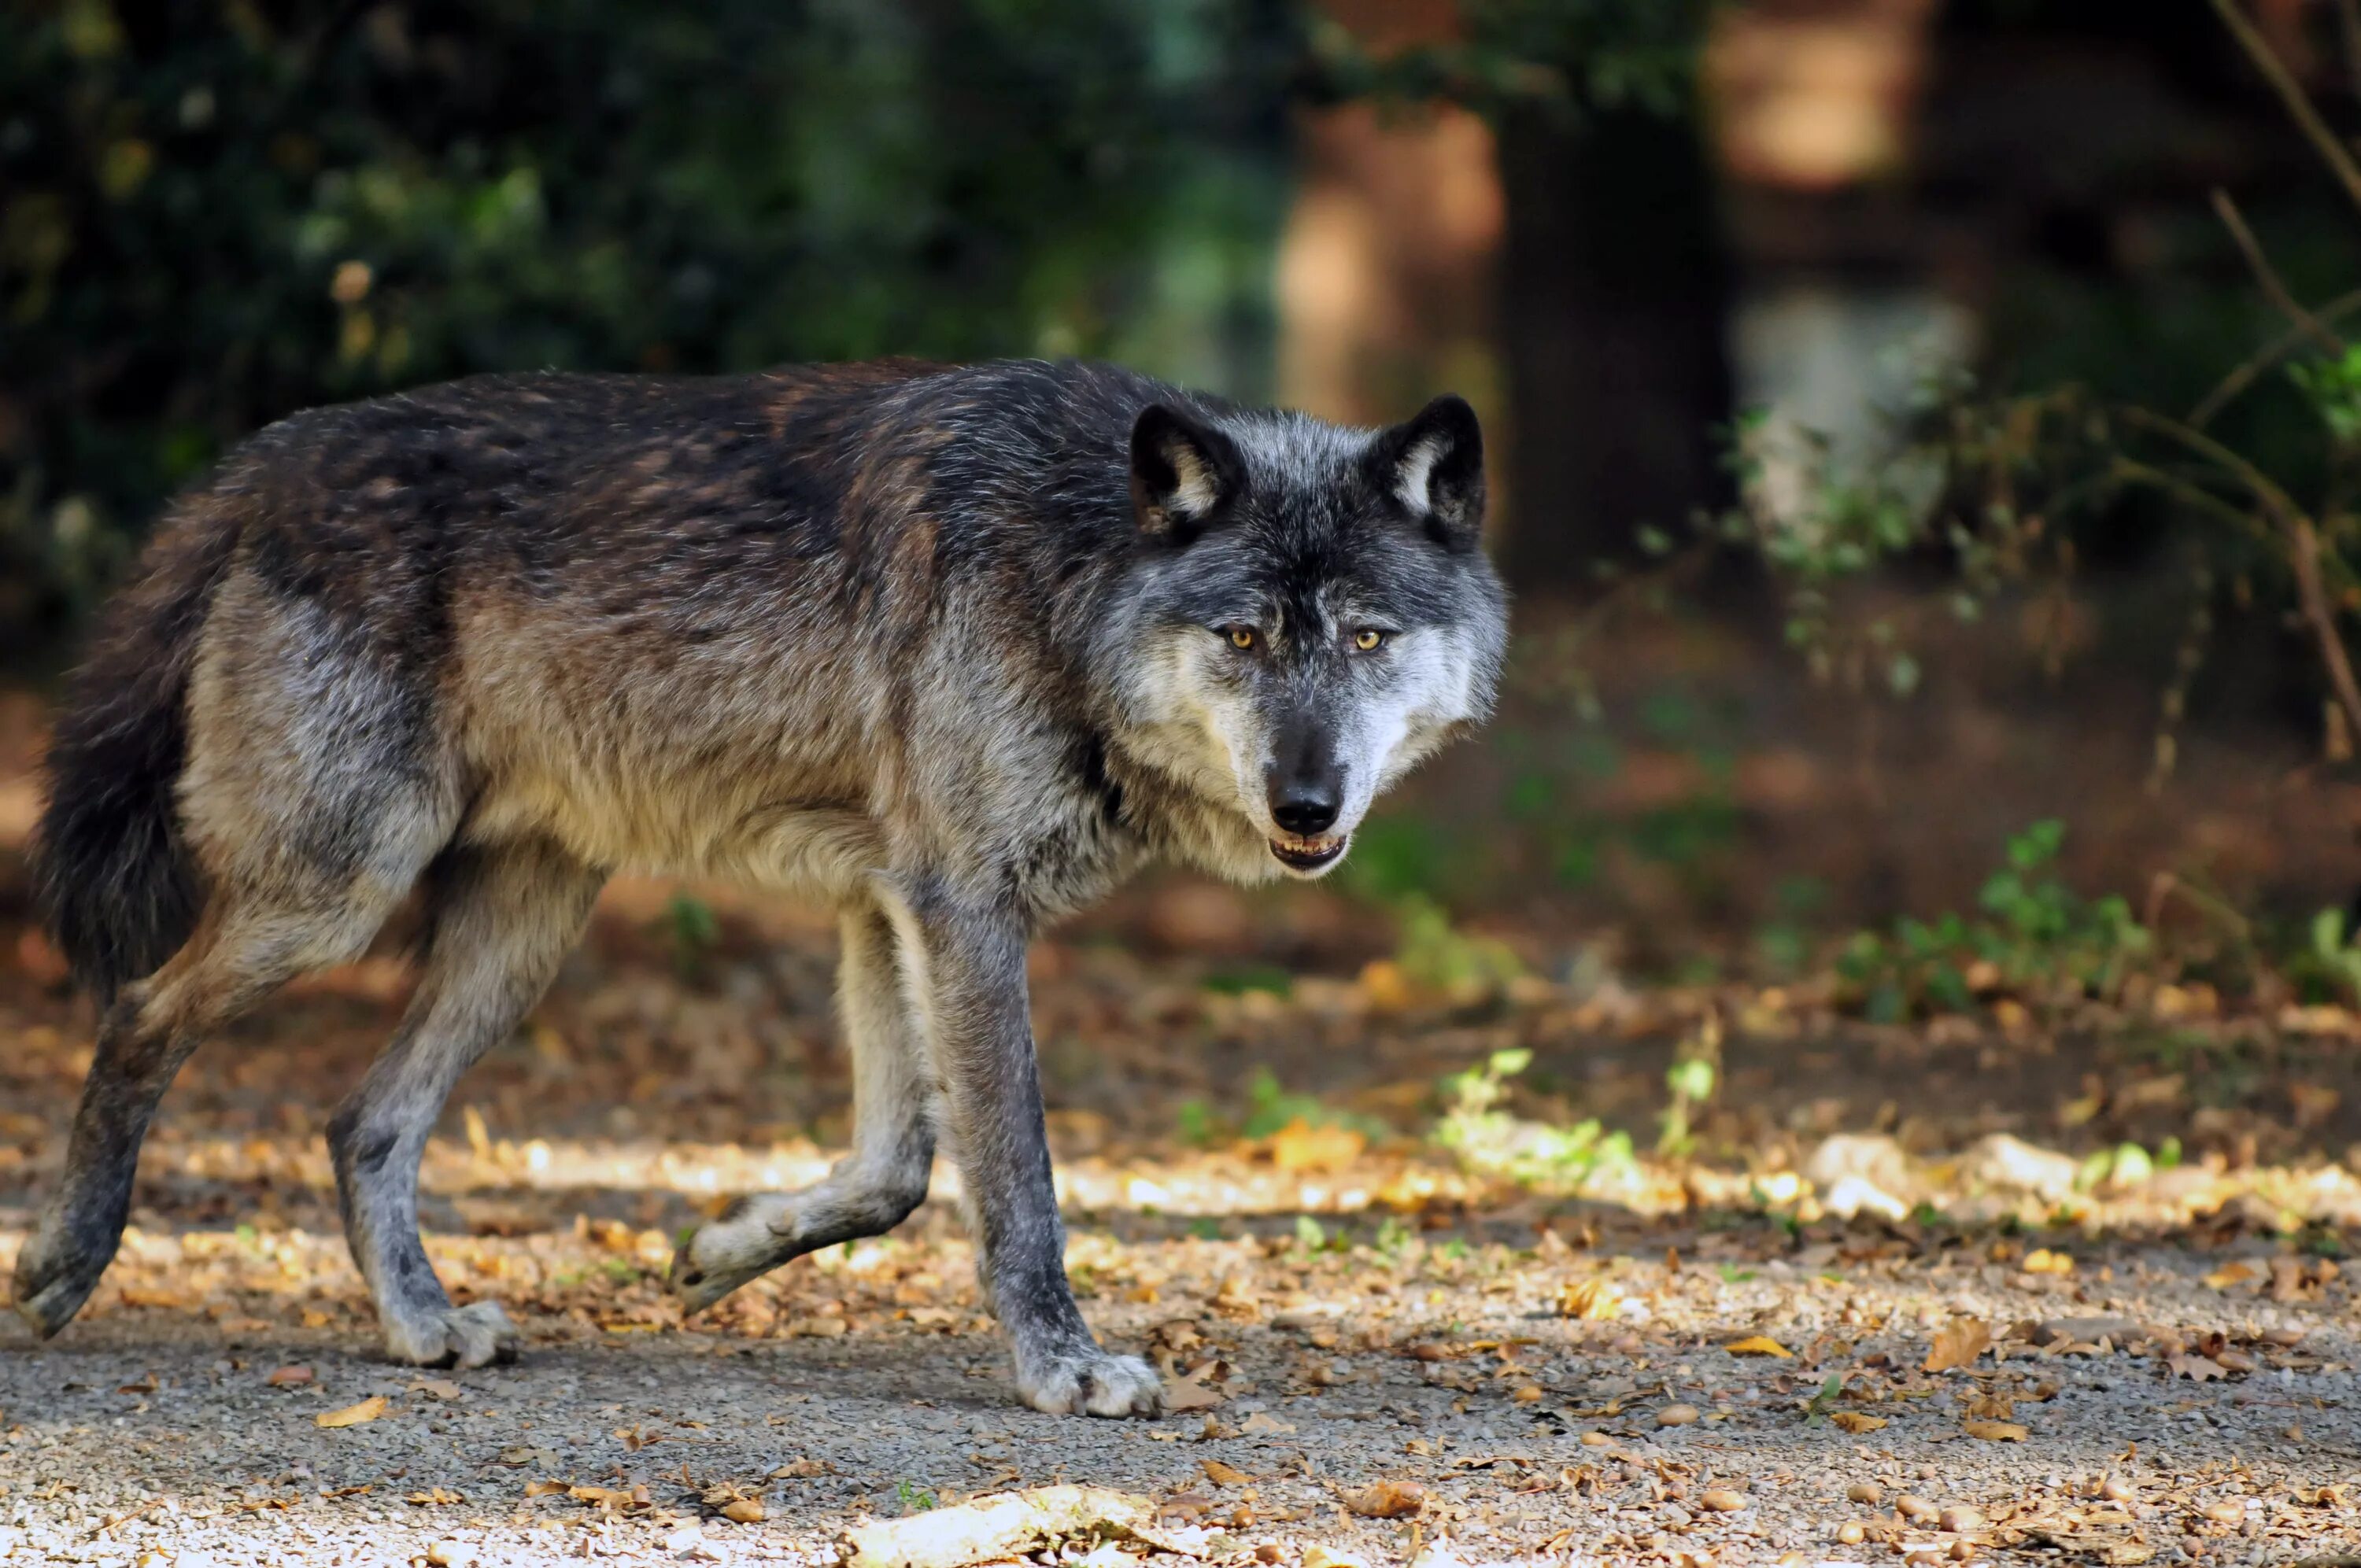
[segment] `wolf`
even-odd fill
[[[102,1019],[60,1179],[15,1266],[16,1310],[45,1337],[74,1317],[119,1245],[140,1145],[160,1095],[200,1041],[296,975],[357,957],[405,900],[423,910],[417,988],[396,1034],[327,1126],[346,1236],[399,1362],[472,1366],[514,1354],[517,1332],[496,1302],[453,1305],[422,1249],[415,1185],[424,1145],[456,1080],[525,1018],[617,872],[727,878],[827,903],[840,918],[840,1010],[856,1090],[851,1153],[807,1190],[746,1197],[680,1245],[673,1281],[691,1310],[807,1252],[890,1230],[924,1201],[939,1146],[960,1167],[983,1299],[1004,1328],[1022,1398],[1043,1411],[1121,1417],[1160,1408],[1151,1368],[1099,1346],[1070,1292],[1027,1013],[1028,938],[1159,858],[1245,883],[1330,872],[1380,790],[1488,711],[1504,652],[1506,598],[1481,546],[1486,489],[1478,420],[1456,396],[1378,431],[1232,404],[1102,364],[893,362],[696,378],[553,373],[481,377],[294,415],[254,436],[170,507],[60,702],[33,863],[40,907]]]

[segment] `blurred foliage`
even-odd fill
[[[478,370],[533,367],[706,370],[882,355],[1102,354],[1252,396],[1267,362],[1269,254],[1284,202],[1284,101],[1304,51],[1293,13],[1278,0],[719,0],[696,6],[593,0],[115,7],[105,0],[27,0],[0,15],[0,625],[22,641],[46,635],[109,578],[165,495],[249,430],[291,409]]]
[[[1461,36],[1449,42],[1384,51],[1370,50],[1339,23],[1315,24],[1311,39],[1325,94],[1409,102],[1447,99],[1493,117],[1530,108],[1567,124],[1578,124],[1589,114],[1631,107],[1668,115],[1692,112],[1708,23],[1722,0],[1464,0],[1456,6]]]

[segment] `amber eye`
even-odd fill
[[[1225,635],[1235,648],[1244,651],[1252,649],[1256,645],[1257,634],[1251,627],[1234,626],[1226,629]]]
[[[1353,639],[1355,648],[1365,652],[1374,651],[1385,641],[1385,633],[1377,630],[1365,628],[1355,632]]]

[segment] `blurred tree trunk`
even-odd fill
[[[1732,383],[1726,340],[1732,286],[1713,172],[1698,118],[1624,109],[1597,113],[1572,126],[1538,110],[1510,115],[1500,123],[1500,161],[1508,211],[1499,310],[1513,426],[1505,471],[1510,512],[1506,567],[1511,584],[1524,589],[1565,589],[1591,581],[1594,562],[1631,558],[1642,525],[1678,530],[1694,509],[1723,503],[1730,488],[1719,459],[1717,430],[1732,418]]]

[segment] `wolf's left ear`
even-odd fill
[[[1217,519],[1244,488],[1244,462],[1233,440],[1224,433],[1189,413],[1164,404],[1150,404],[1137,416],[1130,443],[1131,488],[1139,528],[1148,535],[1182,545]]]
[[[1435,399],[1411,420],[1381,432],[1371,449],[1378,482],[1411,512],[1438,542],[1452,549],[1472,549],[1480,535],[1486,501],[1480,425],[1471,406],[1460,396],[1446,394]]]

